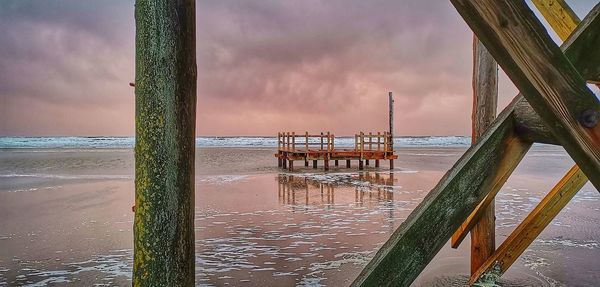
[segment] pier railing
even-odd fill
[[[328,151],[332,151],[334,148],[335,136],[329,132],[317,134],[309,134],[307,131],[303,134],[297,134],[294,132],[279,132],[278,135],[278,151],[307,151],[311,150]]]
[[[279,132],[277,142],[278,150],[275,155],[278,159],[278,166],[292,170],[294,161],[303,160],[306,167],[311,159],[313,162],[313,168],[317,168],[317,162],[322,159],[325,170],[329,170],[329,161],[334,160],[335,166],[338,166],[340,160],[346,160],[346,168],[350,168],[350,160],[357,160],[359,169],[363,169],[363,161],[369,167],[369,160],[375,160],[375,167],[379,167],[379,160],[390,160],[390,169],[393,169],[393,160],[397,158],[393,150],[393,136],[388,132],[367,133],[361,132],[354,135],[354,148],[349,147],[345,148],[336,148],[335,143],[335,136],[329,132],[317,134],[286,132]]]

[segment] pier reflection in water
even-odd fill
[[[394,182],[396,181],[393,173],[372,172],[362,172],[358,173],[318,174],[281,174],[277,177],[278,185],[278,195],[279,203],[292,207],[292,210],[302,209],[306,210],[310,205],[315,206],[323,206],[326,210],[335,208],[336,204],[336,193],[339,198],[338,204],[352,204],[358,207],[362,207],[365,202],[382,205],[387,212],[385,217],[389,228],[393,228],[394,216]],[[353,192],[353,202],[350,202],[349,195]]]

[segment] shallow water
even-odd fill
[[[338,286],[349,285],[376,251],[416,206],[464,150],[453,148],[426,148],[401,150],[397,169],[391,173],[385,169],[362,172],[342,168],[326,173],[310,168],[301,168],[295,173],[279,172],[269,149],[199,149],[196,182],[196,283],[202,286],[244,285],[253,286],[273,285]],[[60,152],[40,150],[36,152],[0,151],[0,286],[24,285],[29,286],[62,285],[130,286],[132,263],[132,241],[133,155],[130,150]],[[599,280],[600,236],[597,227],[600,222],[599,193],[588,184],[519,259],[503,277],[502,286],[592,286]],[[496,205],[498,242],[502,241],[572,164],[562,150],[551,147],[537,147],[529,154],[499,194]],[[458,251],[445,246],[415,283],[416,286],[465,286],[469,266],[467,238]]]

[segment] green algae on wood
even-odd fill
[[[136,207],[134,225],[134,253],[133,286],[194,286],[194,177],[196,77],[195,32],[195,2],[191,0],[163,0],[153,1],[137,0],[135,5],[136,33],[136,79],[135,83],[136,107],[135,180]]]

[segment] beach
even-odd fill
[[[274,148],[246,146],[224,147],[199,147],[196,152],[196,284],[200,286],[345,286],[350,284],[373,255],[468,147],[464,146],[414,146],[397,148],[396,169],[389,171],[385,162],[379,170],[371,166],[359,172],[354,161],[351,168],[333,167],[328,173],[297,163],[292,173],[277,168]],[[52,147],[48,148],[0,148],[0,286],[44,286],[48,285],[121,286],[131,285],[133,250],[132,234],[134,193],[134,153],[131,147]],[[588,183],[501,279],[502,286],[594,286],[600,278],[600,267],[595,263],[600,253],[600,197],[597,191]],[[574,163],[560,147],[535,145],[499,193],[496,203],[498,246]],[[455,250],[446,245],[415,282],[414,286],[463,286],[468,278],[470,241],[468,236],[459,249]]]

